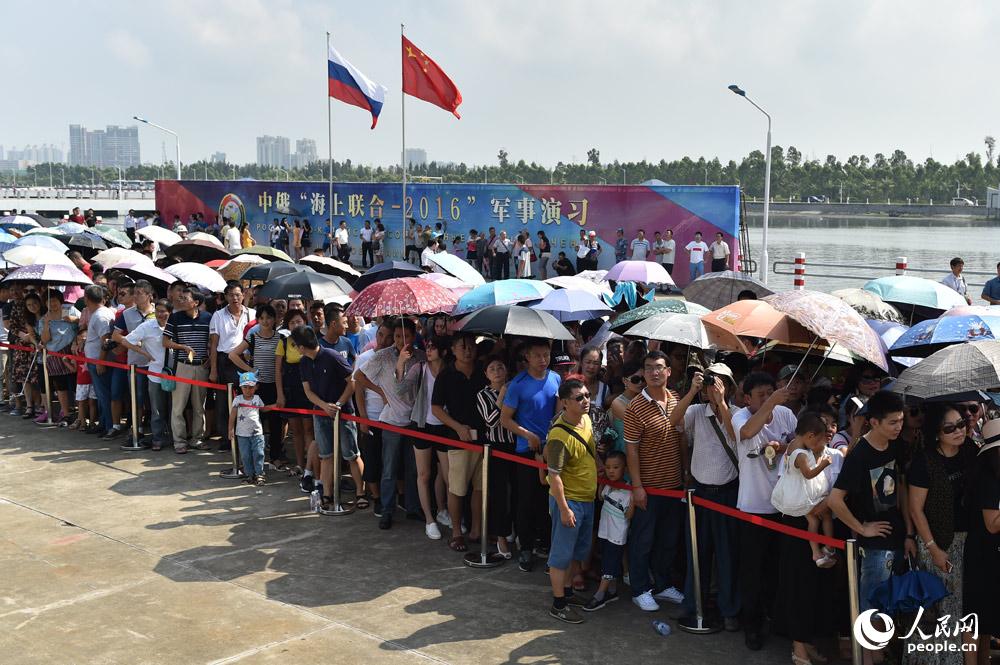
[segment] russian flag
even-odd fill
[[[341,56],[334,47],[330,45],[328,57],[328,80],[329,96],[349,104],[357,106],[368,111],[372,114],[372,130],[376,126],[378,118],[385,100],[386,87],[372,81]]]

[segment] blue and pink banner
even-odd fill
[[[400,183],[334,183],[332,202],[326,182],[222,181],[156,181],[156,205],[165,221],[177,216],[186,221],[192,212],[202,213],[208,221],[216,217],[247,222],[258,243],[269,244],[269,228],[275,218],[308,219],[313,229],[313,246],[320,244],[329,219],[346,221],[356,247],[352,257],[360,257],[360,231],[365,220],[381,219],[387,230],[386,257],[400,258],[403,251],[403,219],[411,217],[421,224],[439,225],[448,238],[448,251],[464,256],[464,242],[453,244],[455,238],[467,239],[471,229],[485,234],[491,226],[512,238],[525,229],[535,241],[537,231],[544,231],[552,244],[553,260],[561,250],[573,261],[573,244],[579,237],[579,230],[596,231],[602,246],[600,268],[607,269],[615,263],[614,250],[617,228],[622,228],[628,241],[642,228],[651,243],[655,231],[673,230],[677,253],[673,277],[680,286],[688,282],[687,258],[683,248],[699,230],[709,244],[720,231],[731,249],[731,260],[734,265],[738,253],[739,211],[739,190],[737,186],[605,185],[530,185],[446,183],[408,183],[404,210]]]

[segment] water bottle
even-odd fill
[[[314,490],[310,494],[310,512],[319,512],[320,507],[321,503],[321,496],[319,490]]]
[[[664,621],[660,620],[653,620],[653,626],[655,631],[662,636],[667,636],[671,634],[671,629],[668,623]]]

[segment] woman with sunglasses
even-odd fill
[[[917,536],[919,562],[922,568],[937,575],[944,583],[949,595],[937,603],[935,611],[924,613],[924,631],[933,631],[937,618],[947,614],[956,619],[962,616],[962,558],[970,522],[970,513],[966,505],[967,484],[976,455],[976,446],[966,439],[966,421],[954,406],[947,404],[930,404],[924,415],[922,448],[915,453],[907,477],[909,484],[908,506]],[[907,663],[962,664],[964,655],[957,650],[933,653],[917,652],[903,659]],[[958,644],[956,635],[948,639]]]
[[[606,454],[614,450],[625,452],[624,429],[624,416],[629,403],[645,389],[645,381],[641,364],[632,360],[623,366],[623,374],[624,392],[616,397],[612,402],[609,410],[611,417],[611,426],[615,433],[615,438],[612,446],[602,452]]]

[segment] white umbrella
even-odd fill
[[[190,240],[206,240],[213,243],[219,247],[225,249],[223,243],[216,237],[207,233],[201,232],[196,232],[192,233],[189,233],[185,239]]]
[[[599,298],[605,295],[611,296],[612,292],[608,287],[607,282],[597,282],[577,276],[556,276],[543,281],[554,287],[565,289],[572,289],[586,291]]]
[[[4,261],[11,265],[22,266],[46,264],[62,265],[75,268],[73,262],[62,253],[50,249],[31,246],[18,246],[12,248],[0,255]]]
[[[143,237],[158,243],[164,247],[168,247],[182,240],[181,236],[171,230],[158,226],[148,226],[143,228],[136,230],[136,235]]]
[[[66,244],[51,236],[47,235],[25,235],[14,242],[15,246],[34,247],[48,249],[62,253],[68,252],[69,248]]]
[[[126,249],[119,247],[113,247],[98,253],[93,257],[92,262],[98,263],[106,270],[112,268],[116,265],[122,263],[137,263],[146,262],[152,264],[152,260],[147,256],[133,250]]]
[[[361,276],[362,273],[358,271],[348,264],[328,257],[322,256],[309,255],[299,259],[299,263],[303,264],[310,265],[318,272],[329,274],[329,270],[331,270],[348,278],[356,278]],[[325,266],[328,270],[324,270],[315,266]],[[354,280],[348,279],[349,282]]]
[[[429,254],[428,259],[437,265],[446,273],[458,278],[472,287],[478,286],[484,284],[485,280],[479,272],[464,260],[457,256],[443,252],[433,254]]]
[[[205,265],[191,262],[184,262],[166,267],[166,271],[181,280],[212,292],[223,292],[226,286],[226,280],[214,270]]]
[[[606,276],[608,272],[607,270],[587,270],[576,273],[576,277],[588,280],[595,283],[607,282]]]

